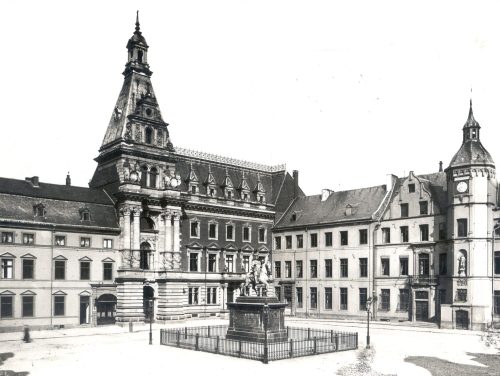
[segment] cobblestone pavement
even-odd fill
[[[175,322],[154,325],[154,345],[148,345],[148,326],[136,327],[132,334],[127,329],[116,326],[45,331],[32,331],[32,343],[22,343],[22,333],[0,333],[0,354],[13,353],[12,357],[6,357],[0,367],[4,371],[27,372],[31,375],[72,376],[93,374],[146,375],[159,375],[179,371],[185,374],[220,375],[224,373],[255,376],[255,372],[286,372],[290,374],[313,375],[431,375],[429,371],[413,363],[405,362],[406,357],[436,357],[444,361],[475,366],[483,366],[474,360],[474,354],[497,354],[497,344],[488,342],[482,332],[442,330],[435,328],[419,328],[376,323],[371,325],[371,337],[372,349],[364,351],[366,330],[364,323],[337,321],[289,319],[289,325],[359,332],[359,350],[277,361],[264,366],[261,362],[181,349],[159,345],[159,329],[165,327],[224,324],[226,321],[216,319]]]

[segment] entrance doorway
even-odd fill
[[[148,322],[154,321],[154,289],[150,286],[144,286],[143,289],[143,310],[146,323],[147,322]]]
[[[468,311],[462,310],[457,310],[456,313],[456,329],[468,330],[469,328],[469,315]]]
[[[428,321],[429,317],[429,292],[427,291],[415,291],[415,317],[416,321]]]
[[[88,324],[90,320],[90,297],[88,296],[80,296],[80,324]]]
[[[116,301],[117,301],[116,296],[109,294],[103,294],[98,298],[96,303],[97,319],[97,325],[107,325],[115,323]]]

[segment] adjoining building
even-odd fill
[[[24,324],[37,328],[136,322],[143,322],[150,317],[160,320],[219,315],[238,294],[254,250],[264,258],[271,249],[271,231],[276,213],[284,212],[294,197],[303,193],[283,165],[269,166],[185,149],[173,146],[168,124],[164,121],[152,86],[147,44],[137,19],[135,32],[127,44],[128,58],[123,74],[124,81],[96,160],[98,164],[88,188],[72,187],[69,175],[65,185],[46,184],[34,177],[24,180],[0,179],[0,331],[21,329]]]
[[[373,301],[373,319],[393,321],[431,321],[439,323],[443,328],[482,329],[500,320],[500,248],[495,239],[498,235],[498,187],[493,159],[480,142],[480,126],[474,118],[471,104],[468,118],[463,128],[463,143],[444,172],[441,163],[438,172],[418,176],[411,171],[407,177],[398,178],[390,174],[387,185],[340,192],[325,190],[319,195],[297,197],[273,228],[273,257],[275,277],[279,284],[276,294],[290,303],[290,313],[299,316],[333,318],[366,318],[366,300]]]

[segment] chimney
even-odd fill
[[[68,173],[66,177],[66,186],[71,186],[71,180],[69,172]]]
[[[39,178],[38,176],[34,176],[32,177],[26,177],[25,179],[26,181],[31,183],[33,187],[39,187]]]
[[[443,163],[441,160],[439,163],[439,172],[443,172]]]
[[[299,173],[298,170],[293,170],[294,189],[294,192],[293,197],[296,198],[298,197],[299,192],[298,177]]]

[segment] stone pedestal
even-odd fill
[[[239,296],[234,303],[227,303],[230,314],[229,328],[226,337],[227,339],[238,340],[253,342],[265,342],[267,328],[267,342],[276,342],[287,341],[287,334],[284,322],[284,310],[288,303],[280,303],[276,297],[271,297]]]

